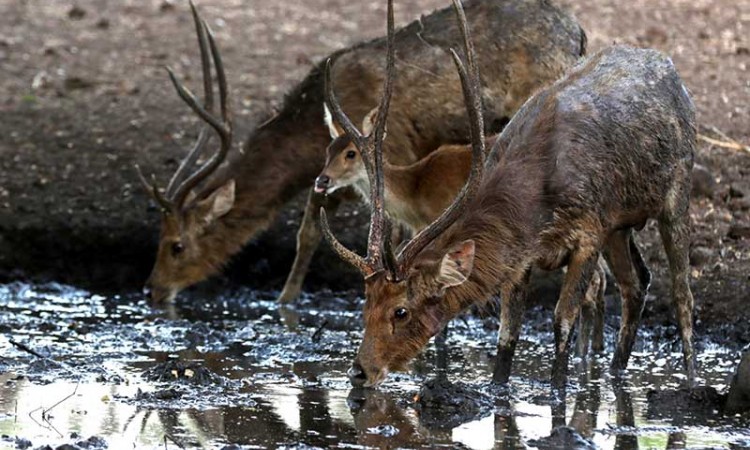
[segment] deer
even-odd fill
[[[453,50],[470,125],[472,164],[467,183],[450,206],[395,254],[386,233],[389,221],[384,207],[383,140],[395,69],[392,40],[386,50],[387,72],[375,126],[370,134],[364,136],[346,115],[337,100],[330,75],[327,79],[326,100],[334,117],[359,149],[368,175],[371,212],[367,251],[364,257],[342,245],[331,232],[325,209],[320,210],[322,234],[340,257],[358,269],[364,277],[363,338],[347,375],[354,386],[374,387],[384,381],[390,371],[407,370],[408,364],[447,323],[468,307],[485,301],[498,291],[501,296],[500,327],[492,383],[507,384],[521,328],[531,268],[535,266],[547,270],[568,266],[554,313],[554,355],[551,373],[552,388],[563,389],[567,382],[569,351],[576,318],[599,256],[603,254],[619,288],[622,305],[621,325],[609,370],[618,377],[626,368],[635,340],[651,276],[633,234],[655,218],[667,256],[672,284],[672,299],[682,339],[683,360],[689,386],[694,386],[696,374],[692,333],[693,297],[690,289],[688,255],[690,237],[689,200],[696,138],[695,109],[688,91],[670,59],[654,50],[612,46],[581,62],[558,81],[534,94],[508,123],[485,158],[483,113],[478,61],[459,0],[453,0],[466,62]]]
[[[384,204],[390,219],[405,225],[413,236],[437,218],[451,204],[466,182],[470,172],[472,155],[470,145],[460,144],[441,145],[434,151],[411,165],[393,165],[383,158]],[[330,109],[324,104],[325,123],[333,140],[326,149],[326,160],[324,168],[315,181],[314,189],[316,193],[329,195],[343,188],[352,187],[366,201],[368,197],[369,184],[364,162],[357,148],[339,124],[332,120]],[[582,357],[586,357],[591,341],[591,348],[596,354],[604,351],[604,297],[606,289],[606,271],[601,258],[584,297],[581,319],[581,331],[577,340],[576,354]],[[363,118],[362,133],[366,135],[372,133],[377,112],[375,107]],[[491,147],[497,138],[496,134],[485,139],[485,147]]]
[[[209,165],[195,166],[209,145],[207,132],[200,135],[163,190],[152,177],[143,183],[161,211],[161,228],[155,261],[143,291],[153,304],[170,301],[183,289],[218,273],[230,258],[273,223],[283,207],[306,189],[309,194],[297,240],[297,256],[278,301],[289,302],[298,297],[311,258],[322,237],[316,213],[323,204],[333,214],[340,203],[354,198],[345,190],[328,197],[313,193],[311,187],[322,166],[328,135],[320,126],[323,121],[323,61],[289,92],[278,113],[255,128],[244,142],[242,153],[221,148],[208,159]],[[506,122],[535,90],[555,80],[585,53],[587,37],[573,16],[544,0],[474,0],[467,2],[466,17],[475,26],[477,51],[482,56],[488,123],[498,126]],[[389,119],[390,139],[385,151],[393,164],[412,164],[441,144],[466,141],[468,123],[455,99],[460,87],[454,71],[445,69],[451,63],[448,48],[454,45],[459,33],[444,8],[398,29],[398,51],[402,74],[396,88],[413,96],[395,101]],[[380,58],[385,40],[381,37],[336,51],[330,55],[333,74],[339,85],[342,105],[350,115],[360,121],[368,111],[364,105],[377,103],[377,87],[385,75]],[[231,135],[231,126],[215,116],[197,114],[207,123],[202,127],[219,133],[222,147]],[[201,52],[204,78],[203,111],[211,114],[209,65],[211,58],[208,50]],[[191,8],[200,44],[210,32],[193,4]],[[216,42],[207,44],[216,63],[221,59]],[[183,99],[195,97],[183,85],[177,91]],[[201,103],[196,98],[188,103],[193,110]],[[224,102],[221,110],[229,112],[229,104]]]

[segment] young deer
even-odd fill
[[[493,381],[507,383],[521,326],[529,275],[532,266],[550,269],[568,265],[554,319],[555,355],[552,372],[553,385],[560,388],[566,382],[569,345],[579,306],[602,251],[622,294],[622,321],[611,368],[615,373],[625,369],[632,349],[651,276],[633,237],[633,229],[641,229],[649,218],[657,219],[670,266],[673,301],[682,337],[684,361],[690,385],[695,381],[695,357],[692,342],[693,299],[688,282],[689,198],[695,139],[694,106],[670,59],[657,52],[616,46],[599,53],[569,72],[563,79],[534,95],[511,120],[494,145],[485,165],[479,70],[459,1],[453,0],[462,32],[468,71],[455,55],[471,125],[472,167],[467,184],[451,206],[395,255],[384,232],[388,227],[383,204],[382,142],[393,73],[391,61],[378,117],[372,133],[364,138],[340,108],[329,82],[327,100],[336,121],[342,125],[362,154],[370,183],[372,211],[367,258],[363,258],[340,244],[330,232],[324,210],[320,210],[323,233],[340,256],[361,270],[365,278],[364,337],[349,373],[353,385],[377,386],[391,370],[401,370],[447,322],[469,306],[501,292],[501,326]],[[393,61],[393,47],[388,47],[388,60]]]
[[[191,152],[176,171],[164,194],[149,183],[149,192],[157,198],[163,210],[159,248],[147,288],[152,301],[159,302],[172,298],[178,291],[217,272],[229,258],[270,224],[284,205],[305,189],[309,189],[322,166],[328,135],[320,126],[323,121],[323,64],[315,67],[287,97],[279,114],[253,131],[241,152],[220,151],[210,164],[189,176],[199,152]],[[547,2],[536,0],[472,0],[467,3],[467,20],[475,26],[477,51],[482,58],[488,123],[504,123],[534,91],[556,79],[585,52],[585,34],[572,16]],[[448,20],[449,10],[439,10],[399,30],[397,51],[403,67],[396,89],[409,95],[395,101],[389,120],[390,138],[383,150],[393,164],[410,164],[425,156],[441,143],[464,141],[469,126],[456,99],[459,88],[455,74],[450,68],[448,48],[456,44],[459,34],[454,23]],[[349,47],[331,54],[333,77],[338,83],[344,110],[360,121],[368,111],[364,105],[377,104],[377,87],[384,76],[381,57],[385,41],[381,38]],[[289,301],[298,296],[304,274],[321,237],[316,214],[325,197],[311,193],[298,238],[298,254],[280,300]],[[206,96],[211,88],[208,51],[203,51]],[[207,32],[193,8],[199,38]],[[337,194],[327,201],[331,211],[343,196]],[[219,54],[214,45],[212,52],[218,64]],[[206,143],[205,132],[199,142]]]

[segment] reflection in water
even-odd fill
[[[580,365],[570,390],[552,393],[547,383],[552,339],[540,332],[519,343],[510,391],[502,392],[488,387],[495,334],[473,319],[451,325],[450,334],[442,334],[417,363],[411,375],[394,375],[380,390],[350,390],[345,373],[361,337],[356,305],[322,302],[299,309],[278,307],[273,302],[225,299],[212,303],[201,301],[154,312],[141,303],[90,296],[79,291],[0,287],[3,313],[0,324],[14,331],[9,335],[77,368],[82,380],[77,394],[52,411],[47,423],[31,412],[52,405],[72,392],[77,383],[68,373],[50,372],[30,356],[19,352],[0,337],[0,352],[13,370],[0,374],[0,434],[29,438],[35,447],[69,442],[70,433],[101,436],[110,442],[110,448],[164,447],[189,446],[219,447],[229,443],[269,448],[300,443],[320,447],[521,449],[548,438],[557,426],[568,426],[603,449],[726,447],[729,441],[750,437],[746,422],[713,423],[650,418],[646,411],[646,394],[651,388],[668,389],[680,385],[679,355],[655,348],[636,352],[624,383],[609,379],[606,361],[594,359]],[[495,407],[457,426],[415,410],[413,397],[428,376],[462,381]],[[142,371],[173,358],[198,364],[228,381],[226,386],[197,387],[175,383],[151,383],[141,378]],[[735,355],[727,350],[703,353],[708,383],[719,387],[736,362]],[[150,392],[172,388],[183,393],[177,400],[146,403],[135,400],[139,390]],[[30,378],[16,379],[17,373],[27,374]]]

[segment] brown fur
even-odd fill
[[[386,210],[391,218],[408,226],[413,233],[419,231],[440,215],[452,202],[465,183],[471,167],[471,148],[467,145],[443,145],[428,155],[411,165],[395,165],[384,160],[383,170],[385,186],[385,202]],[[365,201],[369,198],[369,184],[364,165],[357,149],[350,140],[343,136],[334,140],[328,147],[325,167],[316,180],[316,191],[329,193],[344,187],[354,186]],[[495,136],[486,140],[488,147],[494,143]],[[348,158],[353,153],[355,158]]]
[[[231,155],[228,163],[195,192],[197,198],[203,198],[232,178],[237,182],[236,207],[218,221],[228,223],[199,230],[192,229],[192,205],[187,205],[181,212],[163,219],[161,237],[154,268],[148,284],[152,290],[152,299],[157,302],[173,297],[178,291],[217,272],[229,258],[273,221],[283,206],[301,191],[309,187],[321,168],[328,136],[320,126],[323,122],[323,66],[321,62],[288,96],[280,113],[251,133],[243,152]],[[468,0],[465,5],[466,15],[475,37],[476,51],[481,55],[487,124],[496,129],[510,117],[536,89],[556,79],[586,51],[586,36],[573,17],[544,0]],[[459,36],[450,8],[425,16],[397,31],[396,39],[399,74],[395,87],[400,97],[391,105],[388,123],[390,137],[383,150],[392,164],[411,164],[443,144],[465,142],[468,126],[460,98],[460,88],[448,50],[459,47]],[[344,109],[355,120],[361,120],[367,112],[367,105],[375,105],[383,77],[382,55],[385,42],[382,38],[356,45],[332,54],[333,78]],[[307,265],[321,235],[311,213],[298,236],[313,242],[298,244],[306,253],[298,256],[280,300],[287,301],[297,297]],[[174,258],[169,250],[172,243],[177,241],[192,248],[184,252],[181,258]],[[321,196],[313,196],[307,210],[317,211],[323,202]]]
[[[695,142],[694,107],[670,60],[655,51],[613,47],[592,57],[559,82],[535,95],[509,123],[491,153],[478,195],[472,198],[463,215],[414,258],[403,280],[392,280],[383,272],[366,279],[365,336],[354,366],[358,369],[355,384],[380,382],[387,371],[403,367],[447,321],[472,304],[484,302],[499,291],[502,299],[500,338],[493,380],[506,383],[521,324],[530,267],[550,269],[569,266],[555,313],[555,356],[552,381],[557,387],[565,384],[569,344],[574,323],[596,269],[598,257],[603,252],[623,295],[623,318],[612,368],[615,372],[625,368],[634,341],[650,276],[630,231],[650,218],[658,219],[672,274],[673,299],[681,330],[685,363],[690,383],[695,377],[692,337],[692,296],[687,282],[688,214],[690,178]],[[458,244],[472,241],[475,246],[473,269],[465,283],[448,288],[437,270]],[[400,328],[394,327],[394,310],[406,307],[409,319],[399,321]]]

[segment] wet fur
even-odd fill
[[[471,305],[484,302],[501,291],[504,310],[501,329],[514,331],[502,334],[498,346],[499,360],[508,367],[496,367],[494,381],[506,382],[523,312],[522,304],[529,271],[533,265],[552,270],[567,264],[569,268],[555,314],[556,355],[553,382],[564,382],[568,348],[573,325],[600,252],[604,251],[623,295],[623,323],[613,363],[615,370],[623,369],[628,361],[650,277],[630,232],[652,218],[659,221],[672,272],[675,305],[683,338],[683,349],[689,378],[694,377],[691,333],[692,299],[687,282],[688,205],[695,140],[695,118],[693,105],[671,61],[656,51],[616,46],[599,53],[572,70],[565,78],[531,98],[506,127],[487,160],[487,169],[478,194],[466,208],[466,213],[417,257],[402,290],[409,292],[408,307],[416,314],[437,314],[443,324]],[[470,238],[476,245],[474,269],[466,283],[448,290],[434,307],[440,286],[435,285],[434,266],[453,246]],[[437,329],[414,323],[414,340],[425,343]],[[369,292],[378,292],[382,283],[393,284],[384,276],[366,282]],[[368,296],[368,302],[387,310],[392,304],[392,299]],[[562,374],[555,380],[555,370]]]

